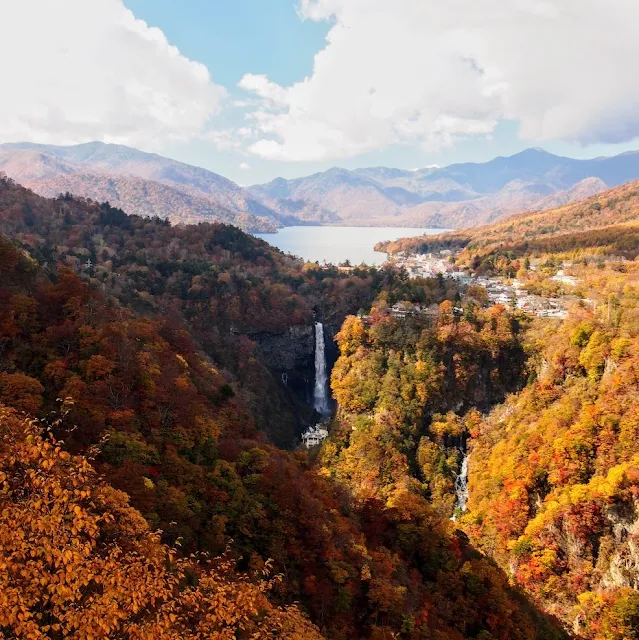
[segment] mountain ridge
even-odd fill
[[[11,143],[0,145],[0,171],[43,196],[52,197],[61,192],[68,192],[100,201],[109,200],[111,204],[140,215],[167,217],[177,223],[192,223],[206,221],[217,221],[235,225],[249,231],[274,231],[282,225],[277,213],[253,199],[251,195],[233,182],[210,171],[124,146],[93,142],[69,147],[28,143]]]
[[[350,170],[338,167],[293,179],[277,178],[265,184],[242,187],[222,176],[205,169],[122,145],[92,142],[66,147],[29,143],[0,143],[0,171],[47,198],[69,191],[78,196],[104,201],[138,215],[167,217],[178,223],[217,221],[238,226],[250,232],[275,232],[279,227],[303,224],[328,225],[461,228],[481,226],[517,213],[542,210],[592,196],[604,190],[639,178],[639,152],[628,152],[615,156],[581,160],[562,157],[534,147],[510,156],[499,156],[487,162],[470,162],[411,170],[377,166]]]
[[[477,226],[488,223],[508,215],[529,210],[539,210],[593,195],[603,190],[639,178],[639,153],[631,152],[616,156],[584,160],[567,158],[534,148],[509,156],[501,156],[484,163],[473,162],[452,164],[446,167],[419,169],[415,171],[377,167],[349,170],[334,168],[307,177],[290,180],[279,178],[270,183],[249,187],[250,191],[277,209],[284,202],[295,201],[297,212],[307,220],[331,218],[339,223],[454,228]]]
[[[476,251],[496,252],[517,250],[528,251],[534,246],[543,246],[548,253],[550,246],[561,246],[572,243],[584,243],[584,237],[589,235],[601,245],[607,247],[611,255],[633,254],[635,237],[639,223],[639,179],[574,201],[558,202],[555,206],[539,211],[525,211],[479,227],[463,229],[431,236],[419,236],[378,243],[374,249],[393,255],[401,253],[426,253],[444,248],[462,251],[468,247]]]

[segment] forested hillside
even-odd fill
[[[0,144],[0,171],[43,196],[50,197],[67,192],[102,202],[109,201],[113,206],[125,208],[128,213],[151,217],[160,214],[175,223],[218,222],[235,225],[246,230],[267,232],[275,230],[282,225],[278,214],[254,199],[248,192],[229,180],[211,172],[129,147],[94,142],[67,147],[26,143]]]
[[[469,513],[462,520],[473,541],[498,561],[545,609],[561,617],[579,638],[636,638],[639,630],[639,526],[639,376],[639,318],[637,310],[639,271],[635,262],[629,264],[589,265],[574,269],[593,302],[583,307],[576,306],[566,322],[536,325],[528,336],[531,357],[529,385],[477,425],[471,445]]]
[[[334,270],[304,269],[300,261],[283,255],[264,242],[246,235],[234,227],[206,224],[176,228],[164,220],[129,216],[119,209],[68,195],[54,200],[44,199],[19,186],[3,180],[0,184],[0,231],[19,241],[43,265],[66,265],[108,298],[141,314],[160,314],[163,319],[187,327],[196,335],[200,347],[234,378],[233,391],[252,407],[261,427],[278,445],[291,445],[311,416],[266,368],[249,336],[261,332],[282,334],[292,327],[311,324],[314,309],[338,326],[345,315],[369,304],[374,290],[382,284],[383,276],[374,271],[361,271],[345,276]]]
[[[519,287],[543,297],[561,297],[572,303],[566,320],[529,319],[521,338],[527,361],[519,375],[524,387],[483,415],[463,407],[446,421],[467,437],[469,490],[468,509],[458,521],[473,543],[496,562],[545,611],[560,618],[575,637],[600,640],[639,638],[639,458],[637,420],[639,405],[638,368],[639,214],[638,183],[631,183],[585,201],[543,213],[511,218],[498,225],[426,239],[409,239],[388,245],[390,252],[452,250],[453,268],[469,275],[485,275],[507,282],[516,278]],[[450,497],[452,474],[443,494]]]
[[[458,391],[470,405],[492,379],[497,400],[515,383],[504,357],[520,358],[519,330],[511,316],[477,311],[457,356],[451,310],[460,292],[437,280],[409,281],[401,270],[361,271],[346,276],[301,264],[233,228],[210,225],[174,228],[164,221],[138,218],[107,206],[68,197],[46,201],[6,180],[0,188],[0,364],[0,403],[41,420],[28,428],[10,410],[0,416],[4,437],[3,480],[10,488],[0,495],[3,538],[0,561],[11,568],[9,593],[31,595],[0,618],[3,633],[19,637],[27,627],[34,637],[60,638],[72,633],[88,635],[93,620],[107,637],[232,637],[241,624],[256,637],[315,637],[313,627],[294,609],[278,609],[296,602],[326,638],[356,638],[555,638],[562,634],[508,585],[505,575],[476,551],[449,520],[444,502],[412,486],[400,464],[396,491],[367,491],[345,479],[352,473],[345,463],[337,476],[303,452],[289,453],[267,442],[278,434],[289,434],[293,400],[273,406],[275,393],[283,394],[245,332],[264,327],[274,330],[311,321],[313,307],[337,321],[353,310],[409,299],[443,304],[439,330],[420,339],[415,377],[409,383],[414,403],[392,427],[412,438],[411,425],[426,413],[414,406],[424,394],[421,358],[436,370],[442,357],[446,368],[432,384],[433,401],[426,409],[449,410]],[[67,453],[91,456],[97,472],[112,486],[127,493],[133,506],[180,556],[200,551],[228,557],[208,569],[196,558],[193,566],[177,563],[169,579],[157,563],[169,553],[114,490],[93,481],[85,461],[70,462]],[[36,532],[56,525],[49,513],[71,513],[86,521],[65,520],[51,546],[35,551]],[[95,598],[104,591],[94,577],[103,570],[122,604],[103,615]],[[240,576],[262,572],[268,562],[279,579],[270,585],[266,603],[263,586]],[[380,321],[381,354],[404,335],[399,327]],[[35,592],[29,584],[41,552],[51,566]],[[207,604],[215,599],[229,616],[221,623]],[[25,538],[16,539],[10,523],[24,521]],[[134,571],[145,587],[124,580]],[[477,369],[466,378],[461,362]],[[116,545],[108,566],[99,562]],[[23,477],[36,484],[25,493]],[[253,618],[256,606],[267,615]]]
[[[484,311],[471,298],[464,304],[463,317],[456,317],[451,300],[442,301],[436,324],[419,317],[403,320],[374,311],[365,323],[357,318],[348,318],[337,338],[341,354],[333,372],[332,387],[339,406],[338,422],[332,443],[324,448],[323,461],[326,472],[337,478],[363,499],[373,498],[396,504],[403,502],[397,495],[410,490],[416,504],[429,504],[445,517],[453,516],[454,498],[453,483],[459,472],[464,438],[470,427],[460,422],[455,413],[471,408],[485,409],[517,389],[525,362],[520,336],[520,322],[500,306]],[[385,305],[383,298],[376,304]]]
[[[129,506],[127,496],[102,482],[85,457],[71,457],[55,439],[42,433],[42,426],[0,405],[0,562],[0,627],[3,637],[39,639],[77,637],[147,639],[263,638],[320,639],[320,633],[296,607],[277,607],[267,597],[279,581],[271,577],[239,575],[230,558],[181,557],[175,550],[164,545],[136,510]]]
[[[575,637],[602,640],[635,638],[639,627],[639,567],[638,544],[639,500],[638,363],[637,266],[617,262],[585,264],[573,269],[590,295],[589,304],[576,304],[565,322],[529,318],[497,306],[481,312],[470,300],[463,304],[463,315],[455,317],[450,303],[443,302],[436,326],[413,319],[398,320],[375,311],[364,320],[348,318],[338,338],[342,355],[333,372],[333,389],[340,406],[329,442],[322,449],[320,461],[325,474],[353,490],[359,499],[378,499],[408,511],[427,506],[445,518],[454,515],[474,545],[498,564],[546,613],[559,617]],[[459,480],[463,455],[469,455],[469,501],[460,512]]]
[[[493,255],[497,252],[515,257],[538,253],[558,253],[581,247],[588,248],[603,255],[625,254],[629,257],[634,257],[637,245],[636,236],[639,223],[639,182],[631,182],[588,199],[538,213],[519,214],[492,225],[433,236],[406,238],[391,242],[380,243],[375,249],[391,254],[408,253],[426,253],[442,249],[467,250],[462,259],[467,255],[481,259],[488,254]]]

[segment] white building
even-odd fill
[[[422,308],[420,305],[407,302],[398,302],[391,307],[390,312],[393,317],[401,319],[405,319],[406,317],[418,314],[422,312]]]
[[[551,279],[554,281],[573,286],[577,286],[578,282],[576,278],[572,276],[566,275],[562,269]]]
[[[320,444],[327,438],[329,434],[328,430],[320,426],[313,426],[308,429],[302,436],[302,441],[305,447],[309,449]]]

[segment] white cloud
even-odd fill
[[[245,170],[249,170],[251,169],[251,165],[245,162],[242,162],[239,166],[240,169]]]
[[[636,24],[639,19],[639,3],[632,0],[420,0],[301,0],[300,16],[308,20],[333,20],[325,48],[316,54],[312,76],[288,87],[281,86],[260,75],[247,74],[238,85],[260,101],[246,116],[260,135],[249,147],[249,152],[266,158],[293,161],[338,159],[408,141],[432,150],[468,136],[489,136],[501,118],[520,121],[522,137],[534,141],[562,140],[583,143],[627,141],[639,135],[639,85],[635,78],[639,47]]]
[[[237,150],[241,148],[241,143],[238,139],[237,132],[228,129],[226,130],[209,130],[203,134],[202,138],[213,143],[219,151],[224,151]]]
[[[259,97],[271,101],[276,104],[286,100],[286,91],[278,85],[269,81],[265,75],[260,75],[246,74],[240,81],[238,86],[244,90],[254,93]]]
[[[213,83],[205,66],[184,57],[176,47],[170,45],[162,31],[136,19],[120,0],[8,0],[3,2],[0,26],[0,57],[3,61],[2,82],[5,89],[0,104],[0,141],[30,140],[64,144],[95,140],[124,143],[156,149],[169,140],[187,140],[200,134],[226,94],[223,88]]]

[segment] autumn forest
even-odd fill
[[[234,639],[238,638],[462,640],[639,640],[639,308],[639,184],[634,183],[552,211],[516,216],[486,228],[386,244],[390,254],[450,251],[450,261],[467,279],[410,277],[402,266],[327,268],[285,254],[234,227],[216,223],[174,225],[161,217],[145,218],[69,193],[47,200],[1,176],[0,181],[0,638]],[[307,396],[313,370],[279,361],[301,362],[300,344],[317,319],[325,325],[330,344],[332,414],[325,422],[330,435],[319,447],[300,447],[301,432],[319,420]],[[514,305],[492,304],[483,288],[466,282],[477,275],[514,281],[535,294],[570,301],[566,319],[535,317]]]

